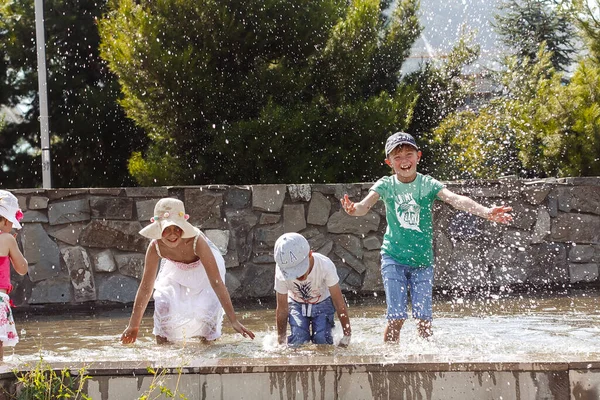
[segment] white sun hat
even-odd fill
[[[285,280],[292,280],[305,274],[309,267],[309,260],[310,246],[306,238],[297,233],[285,233],[277,239],[274,249],[274,256],[276,263],[276,274]]]
[[[182,201],[174,198],[163,198],[156,203],[154,210],[154,215],[151,219],[151,224],[139,231],[140,234],[148,238],[155,239],[161,239],[162,233],[167,227],[175,225],[183,230],[182,238],[189,238],[194,237],[198,234],[198,230],[188,222],[189,215],[185,213],[184,205]]]
[[[4,190],[0,190],[0,216],[4,217],[13,224],[13,228],[18,229],[22,228],[20,221],[23,217],[23,214],[19,207],[17,198],[13,194],[9,192]]]

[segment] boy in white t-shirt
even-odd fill
[[[310,342],[317,344],[333,344],[332,329],[334,325],[334,312],[337,312],[343,331],[343,337],[339,343],[343,348],[349,344],[351,335],[350,321],[345,303],[339,284],[339,279],[335,265],[329,258],[321,254],[312,252],[308,242],[302,235],[295,233],[286,233],[278,238],[275,244],[274,255],[276,263],[275,288],[277,295],[276,322],[279,344],[285,344],[288,319],[292,333],[287,338],[287,344],[297,346]]]

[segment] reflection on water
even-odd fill
[[[133,345],[124,346],[119,343],[119,338],[128,321],[130,309],[123,311],[100,312],[95,315],[74,314],[64,315],[15,315],[21,342],[13,349],[5,349],[5,362],[12,364],[35,363],[40,357],[49,362],[69,361],[90,362],[130,360],[134,361],[153,360],[159,365],[173,363],[181,365],[191,360],[208,360],[246,358],[265,359],[286,357],[325,356],[377,356],[397,362],[423,355],[431,355],[442,362],[477,361],[543,361],[600,360],[600,296],[597,292],[569,296],[492,298],[476,300],[456,299],[437,302],[434,307],[434,336],[428,340],[421,340],[416,334],[416,327],[413,320],[408,320],[402,332],[400,345],[387,345],[382,342],[382,334],[385,323],[385,307],[379,299],[360,305],[350,305],[353,333],[352,342],[349,348],[307,346],[294,350],[276,345],[274,309],[237,310],[244,324],[256,333],[256,340],[250,341],[238,335],[225,323],[223,338],[208,344],[193,340],[180,344],[157,346],[152,335],[152,318],[150,312],[145,316],[138,341]],[[339,322],[334,332],[336,338],[342,337]]]

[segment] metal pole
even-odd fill
[[[39,118],[41,130],[42,169],[42,176],[43,188],[47,189],[52,187],[51,178],[51,164],[50,151],[49,128],[48,105],[47,93],[46,70],[45,39],[44,28],[43,5],[43,0],[35,0],[36,37],[37,56],[38,66],[38,82],[39,92],[40,110]]]

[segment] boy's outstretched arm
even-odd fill
[[[380,197],[378,193],[374,191],[370,191],[368,195],[364,199],[357,203],[351,201],[346,193],[340,201],[342,206],[347,214],[354,216],[364,216],[374,204],[378,201]]]
[[[513,218],[511,214],[509,214],[513,207],[505,206],[485,207],[469,197],[459,195],[444,187],[437,195],[439,199],[451,205],[455,208],[460,210],[465,211],[489,220],[500,223],[509,223]]]
[[[342,326],[344,338],[340,342],[338,346],[345,347],[349,344],[351,335],[351,329],[350,320],[346,304],[343,297],[339,284],[334,285],[329,287],[330,294],[339,319]]]
[[[288,295],[286,294],[277,293],[276,322],[278,341],[279,344],[285,344],[287,337],[287,325],[289,309],[288,302]]]

